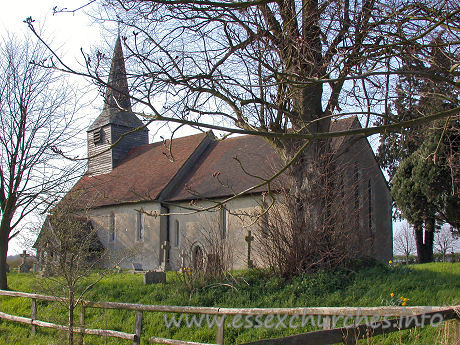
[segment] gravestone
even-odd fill
[[[170,270],[169,262],[168,258],[169,254],[169,251],[171,247],[169,243],[169,241],[164,241],[164,242],[161,246],[162,251],[163,249],[163,261],[161,265],[160,264],[160,268],[162,271],[166,271]]]
[[[138,263],[132,263],[133,270],[137,272],[142,271],[143,271],[142,264]]]
[[[20,273],[26,273],[30,272],[31,267],[30,266],[26,261],[26,258],[30,256],[29,253],[28,255],[25,249],[22,254],[19,255],[22,257],[22,262],[19,268]]]
[[[144,275],[144,284],[148,285],[153,284],[162,283],[166,283],[166,274],[165,272],[153,271],[147,271]]]
[[[247,264],[248,268],[254,268],[254,265],[252,260],[251,259],[251,243],[254,239],[254,238],[251,233],[251,230],[248,230],[247,235],[245,238],[245,240],[247,243]]]

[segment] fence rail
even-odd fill
[[[314,344],[318,345],[340,343],[355,344],[357,340],[378,335],[415,327],[417,323],[407,325],[409,320],[417,320],[427,315],[441,314],[444,321],[451,319],[457,319],[456,332],[456,344],[460,345],[460,323],[459,314],[460,306],[449,307],[435,306],[423,306],[401,307],[390,306],[374,307],[317,307],[295,308],[230,308],[208,307],[153,305],[148,305],[132,303],[106,302],[100,302],[81,300],[80,322],[78,326],[73,327],[73,332],[81,334],[82,338],[85,334],[119,338],[133,341],[133,345],[139,345],[142,331],[143,312],[182,313],[193,314],[205,314],[221,316],[244,315],[291,315],[304,316],[308,315],[325,317],[324,330],[305,333],[282,338],[262,340],[246,343],[246,345],[275,345],[279,344],[302,345]],[[133,334],[113,330],[95,329],[85,328],[85,312],[87,308],[130,310],[136,311],[136,317]],[[12,315],[0,311],[0,319],[31,325],[31,333],[35,334],[37,326],[69,331],[69,326],[36,320],[37,310],[37,300],[60,302],[66,301],[66,298],[14,291],[0,290],[0,296],[29,298],[32,302],[30,318]],[[384,321],[391,322],[392,327],[384,328],[381,320],[371,325],[360,325],[349,327],[330,329],[330,319],[335,316],[345,316],[356,317],[360,316],[385,317],[399,317],[399,319]],[[152,343],[178,345],[224,345],[224,321],[217,325],[216,344],[203,343],[155,337],[148,339]]]

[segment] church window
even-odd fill
[[[102,128],[93,132],[93,142],[95,145],[100,144],[102,144],[103,140],[103,132]]]
[[[342,176],[340,180],[340,196],[342,204],[342,209],[344,208],[345,202],[345,196],[344,181],[344,177]]]
[[[342,231],[343,231],[345,227],[346,221],[347,212],[345,212],[345,187],[344,189],[345,180],[343,174],[338,180],[337,193],[337,200],[332,202],[336,205],[337,208],[336,213],[338,225]]]
[[[141,241],[143,240],[144,232],[144,216],[142,212],[138,211],[137,214],[137,224],[136,239],[137,241]]]
[[[109,241],[111,241],[111,242],[115,240],[115,214],[112,212],[111,212],[109,220]]]
[[[269,217],[268,210],[266,210],[266,211],[263,215],[262,233],[262,237],[265,238],[269,237],[269,232],[270,234],[269,227]]]
[[[373,224],[372,220],[373,214],[373,200],[371,180],[369,180],[368,183],[368,219],[369,229],[372,233],[373,231]]]
[[[226,209],[224,208],[222,208],[220,212],[220,224],[222,239],[226,239],[227,235],[227,224],[226,213]]]
[[[357,225],[358,224],[359,226],[359,222],[360,208],[359,210],[360,204],[360,199],[359,180],[359,173],[358,164],[359,163],[355,162],[354,169],[354,182],[353,180],[354,186],[354,206],[356,214],[355,213]]]
[[[180,234],[180,225],[178,220],[175,220],[175,241],[174,243],[177,248],[179,246]]]

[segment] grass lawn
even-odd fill
[[[390,304],[390,294],[394,292],[395,298],[406,297],[408,306],[423,305],[460,305],[460,263],[433,263],[407,267],[375,266],[352,271],[322,272],[295,278],[291,283],[257,270],[234,272],[234,280],[229,284],[210,284],[191,295],[183,286],[176,273],[169,271],[167,284],[144,285],[142,275],[125,273],[113,274],[106,277],[86,295],[86,300],[127,302],[149,304],[237,307],[299,307],[322,306],[380,306]],[[215,329],[204,325],[200,328],[176,327],[166,328],[163,313],[144,313],[143,344],[148,344],[147,339],[152,336],[211,343],[215,343]],[[375,337],[362,344],[452,344],[454,323],[449,321],[436,328],[430,327],[394,333],[384,337]],[[36,336],[31,336],[28,326],[0,320],[0,344],[61,344],[65,342],[65,333],[39,328]],[[86,313],[87,327],[117,330],[133,333],[135,312],[127,311],[89,309]],[[236,344],[259,339],[300,333],[313,328],[286,328],[226,328],[225,344]],[[8,277],[10,289],[24,292],[47,293],[43,288],[47,282],[30,274],[10,273]],[[63,324],[66,319],[65,307],[55,302],[38,302],[38,319]],[[30,299],[1,297],[0,311],[30,318]],[[111,338],[105,339],[94,336],[85,336],[85,344],[130,344],[130,342]]]

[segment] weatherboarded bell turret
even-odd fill
[[[88,175],[96,175],[110,173],[131,148],[141,145],[148,144],[148,128],[143,128],[143,123],[132,111],[125,66],[120,36],[118,36],[116,42],[108,82],[108,86],[106,91],[104,107],[102,112],[87,130],[88,156]]]

